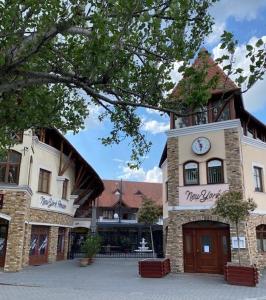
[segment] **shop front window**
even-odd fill
[[[14,184],[18,184],[19,178],[19,174],[21,158],[21,154],[15,151],[10,151],[6,156],[1,158],[0,161],[0,182],[3,183]]]

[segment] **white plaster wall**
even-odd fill
[[[256,202],[257,206],[257,211],[262,211],[266,212],[266,142],[264,148],[254,145],[250,145],[246,143],[242,143],[243,168],[244,179],[244,183],[245,197],[247,198],[251,197]],[[263,171],[263,184],[264,192],[256,192],[255,187],[253,175],[253,166],[262,167]]]
[[[24,131],[23,143],[14,146],[13,149],[22,154],[19,179],[19,185],[29,185],[33,193],[31,200],[31,207],[35,208],[44,209],[50,211],[62,212],[68,214],[73,215],[75,210],[73,206],[74,199],[70,196],[73,189],[75,178],[75,167],[73,162],[61,177],[58,176],[60,160],[60,151],[44,143],[40,142],[37,138],[32,136],[32,130]],[[49,195],[38,192],[38,185],[40,168],[44,169],[51,172],[50,183]],[[66,206],[64,210],[62,207],[53,207],[49,208],[41,205],[41,196],[48,200],[51,199],[58,202],[60,200],[62,204]],[[62,199],[62,193],[63,181],[66,177],[69,180],[67,200]],[[64,154],[62,166],[67,159],[67,158]],[[32,165],[30,163],[30,158],[32,155]],[[31,170],[29,173],[30,165],[31,165]]]
[[[212,158],[219,158],[223,160],[225,159],[225,147],[224,134],[224,130],[219,130],[212,132],[206,132],[191,134],[185,136],[181,136],[178,138],[179,156],[179,172],[179,185],[182,186],[184,185],[183,180],[183,165],[186,161],[193,160],[199,162],[200,180],[200,185],[207,184],[206,161]],[[207,154],[203,155],[196,155],[192,150],[192,142],[199,137],[205,137],[209,139],[211,143],[211,149]],[[227,182],[226,171],[226,167],[224,162],[224,167],[225,183]]]

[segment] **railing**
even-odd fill
[[[121,220],[117,219],[107,219],[99,218],[101,219],[97,219],[97,223],[116,223],[131,224],[137,224],[138,221],[135,219],[136,220],[120,219]]]

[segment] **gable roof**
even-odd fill
[[[162,184],[160,183],[138,182],[130,181],[122,181],[122,204],[127,207],[134,208],[140,208],[142,201],[142,196],[153,199],[157,205],[162,206]],[[120,180],[103,180],[104,185],[104,189],[103,193],[99,197],[97,201],[97,207],[114,207],[119,201],[118,197],[115,193],[120,190],[120,186],[121,182]]]
[[[207,72],[206,81],[208,81],[212,79],[215,75],[218,75],[218,80],[217,85],[215,89],[211,90],[211,93],[214,94],[220,93],[224,91],[230,91],[239,89],[237,85],[235,84],[233,80],[230,79],[220,67],[217,62],[213,59],[208,51],[204,48],[202,48],[199,53],[192,66],[196,68],[203,64],[204,63],[206,63],[208,67]],[[178,96],[178,91],[180,83],[180,81],[179,81],[173,90],[172,95],[172,97],[177,96]],[[184,77],[181,81],[185,80],[185,78]]]

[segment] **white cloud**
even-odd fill
[[[182,74],[178,72],[179,67],[181,67],[183,63],[182,61],[178,62],[175,62],[172,67],[172,69],[170,73],[170,75],[171,79],[174,84],[178,83],[182,78]]]
[[[206,39],[207,44],[213,45],[219,41],[221,35],[226,28],[226,24],[227,20],[231,17],[238,21],[245,21],[243,20],[250,21],[256,19],[261,8],[266,7],[266,0],[221,0],[213,5],[210,9],[210,14],[214,17],[215,23],[213,27],[213,31]]]
[[[103,108],[95,105],[93,104],[88,104],[89,111],[89,115],[88,116],[85,120],[85,130],[86,130],[97,127],[101,125],[102,125],[102,121],[101,123],[99,119],[98,120],[99,115],[103,112]]]
[[[212,15],[215,19],[215,20],[221,23],[225,22],[229,17],[233,17],[236,21],[241,21],[245,20],[250,21],[256,19],[257,16],[259,11],[262,7],[266,7],[266,1],[264,0],[221,0],[213,5],[210,9],[211,16]]]
[[[153,169],[149,170],[146,172],[146,176],[144,181],[149,182],[157,182],[161,183],[162,181],[162,173],[160,168],[156,166]]]
[[[266,79],[266,75],[263,80],[257,82],[252,88],[246,92],[248,93],[243,94],[244,104],[248,111],[253,112],[259,111],[261,109],[266,108],[266,98],[265,93]],[[247,52],[246,47],[243,43],[242,45],[237,46],[234,59],[234,68],[242,68],[244,71],[244,75],[249,75],[249,70],[250,60],[245,57]],[[222,56],[226,52],[222,49],[220,49],[220,44],[213,49],[213,54],[215,59]],[[248,44],[254,45],[258,39],[257,37],[253,37],[249,40]],[[265,44],[266,42],[266,36],[263,36],[262,38]],[[233,79],[236,77],[232,76],[230,77]],[[246,89],[242,86],[242,90]]]
[[[163,133],[164,132],[170,128],[169,121],[163,122],[162,122],[155,120],[150,120],[146,121],[144,118],[142,121],[142,130],[143,130],[150,133],[154,135],[159,133]]]
[[[125,180],[131,180],[149,182],[154,182],[161,183],[162,181],[162,176],[161,169],[155,165],[152,169],[145,171],[142,167],[138,169],[132,169],[128,166],[124,164],[120,168],[122,172],[123,173],[119,175],[118,178],[121,178]]]
[[[207,44],[211,44],[211,45],[215,44],[220,41],[220,38],[224,31],[226,27],[226,26],[225,22],[219,22],[217,21],[213,26],[212,32],[211,32],[209,36],[207,36],[206,41]]]

